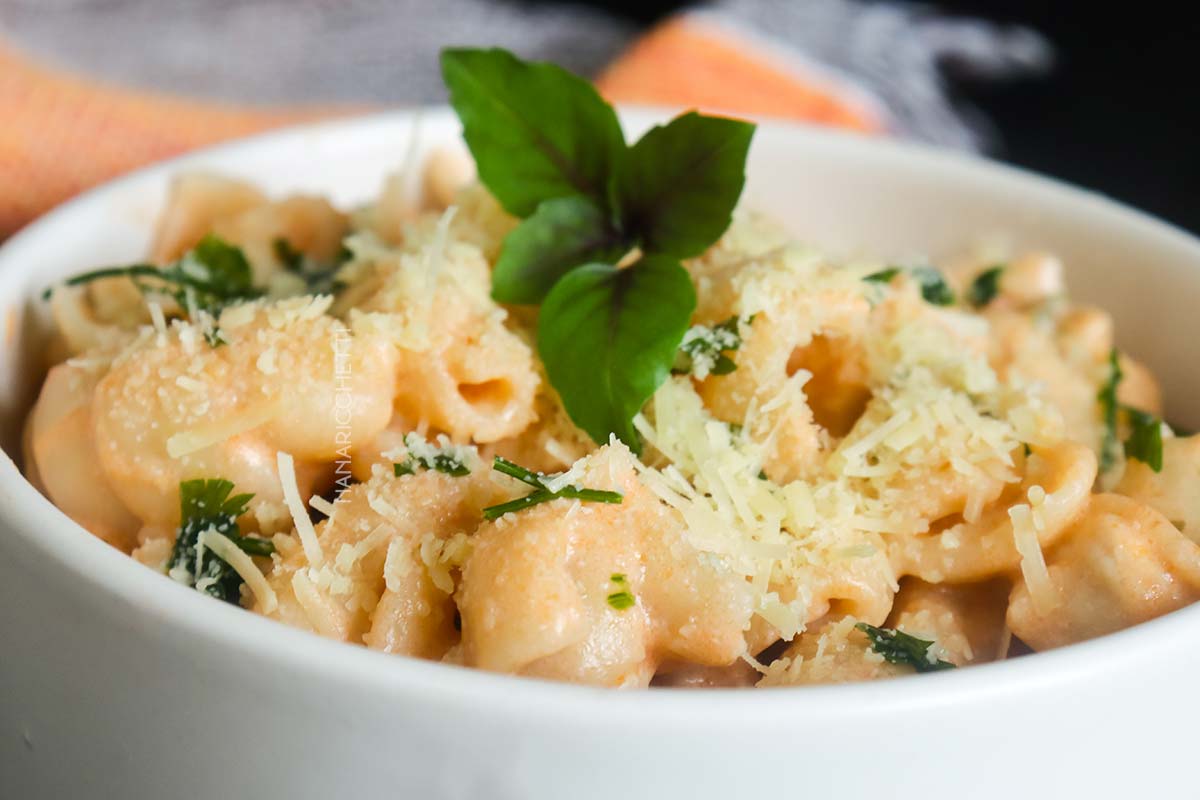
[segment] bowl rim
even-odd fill
[[[1057,689],[1085,678],[1099,679],[1168,657],[1187,641],[1187,628],[1200,622],[1200,603],[1106,636],[1046,652],[929,676],[913,675],[885,681],[781,688],[768,692],[716,689],[629,692],[524,678],[413,658],[401,658],[313,635],[211,599],[161,576],[87,533],[29,483],[6,451],[0,459],[0,523],[40,558],[48,559],[90,590],[136,607],[141,615],[209,645],[250,652],[331,686],[365,689],[393,699],[417,695],[451,705],[577,720],[583,711],[594,724],[628,725],[632,721],[672,726],[718,723],[742,728],[776,719],[813,719],[878,716],[957,705],[1026,692],[1032,688]],[[1022,169],[975,156],[783,120],[762,119],[759,126],[794,139],[799,147],[822,147],[902,160],[1025,191],[1033,191],[1092,211],[1185,251],[1200,265],[1200,240],[1175,226],[1093,192]],[[304,123],[233,140],[148,165],[78,195],[31,222],[0,245],[0,298],[28,279],[29,269],[6,265],[115,196],[179,170],[301,137],[332,137],[363,128],[409,124],[418,118],[445,123],[453,113],[444,105]],[[620,106],[622,122],[648,124],[674,112],[659,107]]]

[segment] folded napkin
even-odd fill
[[[437,50],[448,44],[499,45],[527,58],[550,59],[594,78],[610,101],[694,107],[758,117],[784,117],[872,133],[904,136],[965,149],[981,149],[989,139],[979,116],[950,103],[942,69],[948,63],[978,79],[996,79],[1043,71],[1050,62],[1050,48],[1033,31],[944,18],[923,7],[838,0],[728,0],[683,11],[642,32],[621,19],[581,7],[531,7],[492,0],[151,0],[0,0],[0,238],[71,195],[138,166],[222,140],[327,116],[445,100],[437,65]]]

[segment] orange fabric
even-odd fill
[[[41,64],[0,44],[0,188],[0,239],[38,215],[79,192],[139,166],[209,144],[307,120],[351,111],[347,108],[254,108],[177,98],[100,83]],[[641,38],[596,81],[612,101],[680,105],[754,115],[789,117],[865,131],[880,131],[883,125],[867,104],[809,70],[762,55],[751,41],[706,22],[686,15],[667,21]]]
[[[137,167],[222,140],[248,135],[279,126],[330,115],[332,110],[266,110],[190,101],[91,82],[42,66],[0,45],[0,106],[5,120],[0,126],[0,238],[44,211],[81,191]]]
[[[791,118],[868,132],[882,132],[883,125],[877,114],[819,76],[808,74],[801,64],[783,64],[783,59],[764,54],[755,44],[702,19],[685,16],[669,20],[637,41],[628,52],[597,78],[597,86],[606,97],[615,102],[689,106],[703,110],[739,112],[746,115]]]

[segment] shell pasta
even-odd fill
[[[696,296],[674,366],[628,420],[630,433],[596,437],[555,387],[555,366],[539,357],[539,310],[493,299],[498,263],[518,224],[455,152],[438,152],[423,168],[424,197],[408,198],[393,178],[373,205],[346,210],[312,196],[272,198],[242,180],[191,174],[176,179],[147,257],[153,264],[66,281],[50,293],[51,365],[25,427],[24,469],[31,482],[83,529],[172,580],[319,636],[392,654],[524,676],[610,687],[794,685],[879,679],[975,665],[1084,640],[1149,620],[1200,599],[1200,438],[1177,435],[1163,422],[1161,392],[1152,373],[1116,346],[1110,315],[1069,301],[1060,261],[1038,251],[936,264],[833,260],[762,216],[742,208],[714,245],[680,260]]]

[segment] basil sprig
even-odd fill
[[[524,220],[507,237],[493,272],[493,296],[499,303],[540,304],[537,345],[549,379],[573,421],[600,444],[614,434],[637,452],[641,448],[631,420],[668,375],[696,304],[694,287],[679,260],[701,254],[725,232],[744,185],[745,160],[755,127],[746,122],[688,112],[653,130],[628,147],[614,111],[588,82],[552,64],[524,62],[502,49],[447,49],[442,52],[442,72],[482,182],[506,210]]]

